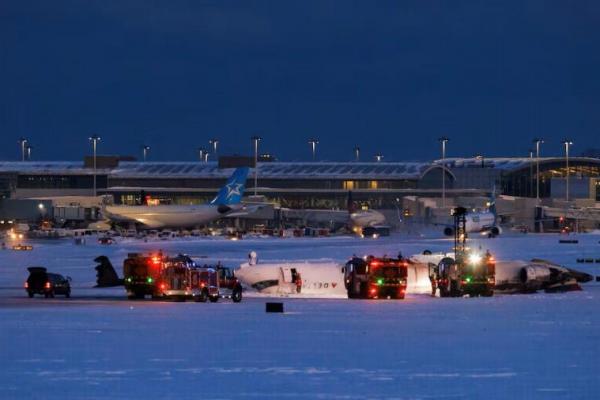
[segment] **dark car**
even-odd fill
[[[71,277],[65,277],[59,274],[51,273],[47,272],[46,268],[42,267],[29,267],[28,270],[30,274],[25,284],[25,289],[27,292],[29,297],[31,298],[36,294],[43,294],[46,298],[55,296],[56,295],[63,295],[68,298],[70,297],[71,289],[70,285]]]

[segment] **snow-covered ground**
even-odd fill
[[[0,251],[0,398],[206,398],[210,399],[271,398],[375,399],[570,398],[600,398],[600,285],[594,282],[584,285],[584,291],[561,294],[510,295],[472,299],[443,299],[412,295],[403,301],[376,301],[304,299],[277,299],[285,303],[286,314],[265,314],[263,297],[246,298],[240,305],[225,301],[213,304],[126,301],[123,288],[91,289],[95,282],[94,257],[107,254],[121,275],[121,263],[128,253],[160,249],[169,253],[181,252],[234,266],[244,262],[249,251],[256,250],[261,261],[333,259],[340,262],[354,254],[395,255],[400,251],[406,255],[426,250],[447,251],[453,243],[448,239],[396,237],[365,240],[355,238],[257,239],[234,242],[220,239],[188,239],[148,242],[125,240],[113,246],[101,246],[90,240],[86,246],[74,246],[71,241],[35,241],[33,252]],[[576,258],[600,258],[600,235],[581,235],[579,244],[559,244],[557,235],[518,235],[473,243],[489,249],[500,259],[544,258],[600,276],[600,264],[576,264]],[[22,286],[27,275],[26,266],[42,265],[73,278],[73,299],[27,299]]]

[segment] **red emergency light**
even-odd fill
[[[161,258],[157,256],[152,256],[150,262],[151,260],[151,263],[155,265],[159,265],[161,261]]]

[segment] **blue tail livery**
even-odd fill
[[[215,198],[209,203],[213,205],[232,205],[240,203],[245,189],[245,184],[249,170],[249,167],[241,167],[236,169],[227,181],[227,182],[220,190]]]

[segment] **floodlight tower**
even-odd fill
[[[308,144],[312,145],[311,146],[312,152],[312,160],[315,161],[316,157],[316,147],[319,142],[318,139],[315,139],[313,138],[308,140]]]
[[[93,151],[93,196],[96,197],[97,193],[96,183],[97,165],[97,143],[102,139],[96,134],[92,135],[94,136],[89,137],[89,141],[92,143]]]
[[[442,149],[442,167],[443,165],[442,172],[442,207],[445,208],[446,204],[445,197],[446,199],[445,192],[445,168],[446,149],[446,145],[450,138],[443,136],[437,139],[441,143]]]
[[[533,143],[535,143],[536,149],[536,200],[539,205],[540,197],[540,186],[539,182],[540,178],[539,166],[540,154],[540,145],[544,143],[544,139],[542,138],[537,138],[533,139]]]
[[[257,188],[258,166],[258,144],[262,139],[262,138],[256,135],[251,137],[252,143],[253,141],[254,153],[254,194],[256,197],[257,193]]]
[[[566,171],[566,200],[568,203],[569,199],[569,178],[570,174],[569,163],[569,149],[572,144],[573,146],[573,142],[567,139],[563,139],[562,143],[565,147],[565,151]]]

